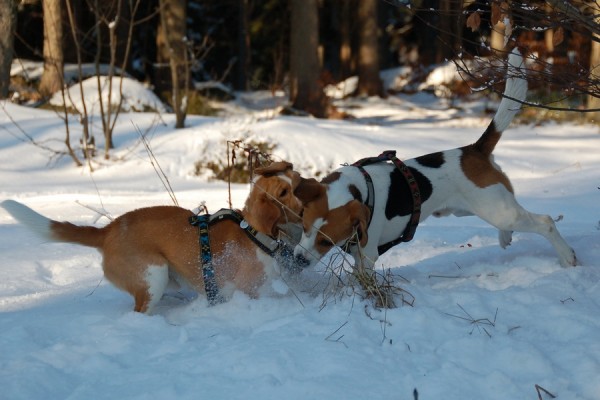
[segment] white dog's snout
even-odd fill
[[[294,249],[294,256],[295,258],[302,257],[306,258],[306,255],[307,253],[302,246],[298,245],[296,245]]]

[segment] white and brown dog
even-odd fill
[[[169,282],[182,283],[181,279],[199,293],[205,293],[203,269],[200,263],[199,231],[188,220],[196,214],[188,210],[174,206],[159,206],[143,208],[128,212],[101,228],[90,226],[77,226],[70,223],[50,220],[22,204],[8,199],[0,204],[9,214],[45,239],[54,242],[68,242],[97,248],[103,255],[102,265],[105,277],[117,287],[131,294],[135,302],[134,311],[148,313],[160,300]],[[254,297],[258,295],[260,288],[276,269],[275,261],[247,233],[248,226],[270,238],[266,240],[274,243],[280,224],[300,223],[301,203],[292,193],[301,177],[292,170],[292,165],[285,162],[278,162],[256,171],[257,175],[243,209],[240,213],[245,223],[226,218],[209,226],[210,247],[215,284],[221,289],[221,293],[238,289]]]
[[[530,213],[517,203],[510,181],[493,159],[492,153],[504,130],[508,127],[526,96],[527,82],[516,73],[524,61],[519,53],[513,52],[509,57],[509,66],[504,96],[493,119],[481,137],[472,145],[426,155],[395,164],[386,162],[394,157],[389,154],[382,156],[374,162],[359,163],[361,167],[354,165],[341,167],[320,182],[313,179],[303,179],[294,194],[304,202],[302,239],[294,251],[297,261],[311,267],[334,246],[347,246],[357,265],[372,268],[379,255],[396,243],[410,240],[417,223],[430,215],[441,216],[452,214],[459,216],[476,215],[499,229],[499,245],[504,248],[511,243],[513,231],[532,232],[545,236],[555,248],[562,266],[576,266],[576,255],[559,233],[551,217]]]

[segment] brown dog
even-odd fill
[[[161,298],[170,280],[183,280],[199,293],[205,293],[205,286],[199,258],[200,254],[198,229],[189,224],[189,218],[195,215],[190,211],[176,206],[160,206],[137,209],[120,216],[104,227],[77,226],[70,223],[50,220],[22,204],[11,200],[0,203],[16,220],[26,225],[44,239],[55,242],[69,242],[97,248],[103,255],[103,268],[106,278],[117,287],[131,294],[135,301],[135,312],[149,313]],[[252,296],[258,296],[260,288],[277,267],[273,258],[259,248],[239,224],[231,220],[223,219],[209,228],[212,257],[212,265],[217,285],[225,296],[236,288]],[[247,223],[263,234],[275,236],[279,231],[278,225],[300,221],[301,203],[292,194],[300,179],[289,163],[279,162],[256,171],[257,176],[241,215]]]

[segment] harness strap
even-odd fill
[[[200,256],[200,263],[202,267],[202,274],[206,293],[209,305],[214,305],[224,301],[219,291],[216,281],[214,269],[212,263],[212,254],[210,246],[209,230],[210,216],[208,213],[203,215],[197,215],[190,217],[189,221],[191,225],[198,226],[199,234]]]
[[[422,200],[418,183],[410,170],[401,160],[396,157],[396,151],[388,150],[375,157],[364,158],[352,164],[358,168],[366,179],[368,190],[368,194],[367,205],[370,210],[372,219],[374,204],[374,190],[372,180],[368,173],[363,166],[381,162],[391,161],[403,175],[411,191],[413,202],[413,210],[410,219],[401,236],[394,240],[385,244],[378,246],[378,251],[379,255],[383,254],[390,248],[401,242],[407,242],[413,239],[420,220]]]
[[[413,239],[415,233],[419,223],[421,212],[422,200],[418,183],[409,168],[400,160],[395,155],[395,151],[388,152],[383,153],[388,153],[387,156],[404,176],[411,191],[413,202],[413,210],[411,218],[402,235],[400,242],[407,242]]]
[[[280,241],[275,239],[270,236],[258,231],[246,221],[244,219],[242,215],[238,211],[230,209],[221,209],[210,217],[210,224],[212,224],[227,219],[239,224],[240,228],[244,230],[248,237],[263,251],[270,256],[273,257],[281,245]]]
[[[351,165],[357,167],[364,177],[367,184],[367,198],[365,203],[369,210],[370,211],[369,216],[369,220],[366,226],[369,226],[371,222],[374,212],[374,187],[373,182],[371,177],[361,164],[355,163]]]
[[[264,252],[271,257],[275,258],[286,267],[290,269],[297,268],[292,265],[288,265],[293,258],[293,252],[287,244],[283,241],[275,239],[263,233],[258,231],[248,223],[238,211],[229,209],[222,209],[213,214],[195,215],[189,218],[189,223],[194,226],[198,226],[199,234],[200,260],[205,289],[208,301],[211,306],[225,301],[219,292],[212,263],[212,255],[210,247],[209,227],[224,220],[230,220],[238,224],[245,232],[248,237]]]

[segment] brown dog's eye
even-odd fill
[[[283,189],[280,194],[279,197],[282,198],[280,197],[285,197],[288,193],[287,187],[286,189]]]

